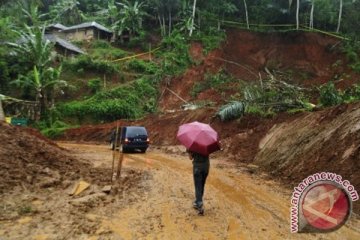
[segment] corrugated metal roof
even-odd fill
[[[46,34],[44,35],[45,39],[46,39],[56,44],[58,44],[63,47],[70,50],[81,54],[85,54],[85,52],[73,44],[59,37],[52,34]]]
[[[68,27],[65,26],[59,23],[55,23],[57,24],[52,24],[46,27],[48,28],[53,27],[53,28],[57,28],[61,30],[64,30],[68,28]]]
[[[107,28],[93,21],[94,22],[88,22],[73,26],[69,27],[62,31],[64,31],[64,32],[72,30],[85,28],[94,27],[100,30],[110,33],[112,33],[112,31],[111,31]]]

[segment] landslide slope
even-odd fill
[[[247,82],[259,82],[260,77],[266,79],[269,71],[276,75],[284,77],[289,83],[310,88],[323,84],[330,81],[335,81],[338,88],[346,88],[360,81],[360,77],[348,67],[348,62],[341,48],[342,40],[323,34],[297,31],[289,32],[258,33],[235,29],[227,29],[226,39],[220,48],[213,51],[205,56],[201,44],[195,42],[191,47],[189,52],[195,62],[200,63],[188,69],[184,74],[169,81],[164,88],[159,105],[161,109],[178,109],[184,102],[170,91],[165,90],[165,87],[170,89],[187,101],[211,101],[218,105],[228,101],[229,97],[241,91],[241,86],[235,82],[226,83],[226,86],[221,86],[221,90],[212,88],[204,90],[195,97],[191,94],[195,85],[206,81],[207,77],[215,74],[221,70],[223,70],[235,79]]]
[[[275,125],[259,143],[259,150],[253,162],[259,165],[272,175],[291,182],[295,185],[299,184],[301,180],[312,174],[320,172],[332,172],[340,175],[345,179],[349,180],[358,192],[360,190],[360,103],[345,105],[317,112],[306,114],[292,121],[285,122]],[[355,209],[358,213],[360,209],[359,202],[355,202]]]

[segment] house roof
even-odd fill
[[[74,52],[76,52],[81,54],[85,54],[85,52],[73,44],[55,35],[51,34],[46,34],[44,35],[45,39],[46,39],[56,44],[58,44],[63,47]]]
[[[68,28],[68,27],[65,26],[59,23],[55,23],[57,24],[52,24],[48,26],[46,27],[48,28],[52,28],[50,27],[55,28],[56,28],[60,30],[64,30]]]
[[[62,31],[69,31],[77,29],[87,28],[94,27],[100,30],[110,33],[112,33],[112,31],[105,27],[93,21],[94,22],[88,22],[73,26],[67,28]]]

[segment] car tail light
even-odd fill
[[[150,143],[150,139],[148,137],[147,139],[147,143]]]
[[[125,145],[126,144],[130,142],[128,138],[125,138],[124,143],[125,141]]]

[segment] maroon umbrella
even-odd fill
[[[195,121],[195,122],[184,124],[180,126],[177,134],[177,138],[188,150],[199,153],[203,155],[207,156],[211,153],[216,151],[220,149],[219,139],[218,134],[210,125],[202,123]]]

